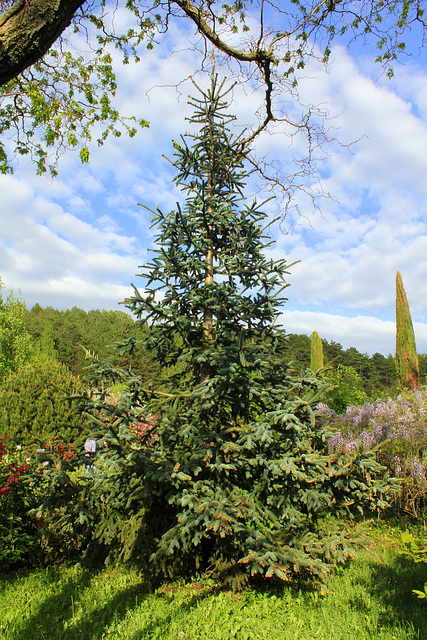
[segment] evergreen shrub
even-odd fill
[[[82,385],[79,379],[71,374],[63,364],[48,358],[36,358],[8,376],[0,385],[0,435],[8,435],[16,445],[26,446],[33,445],[40,448],[49,448],[57,438],[65,445],[73,444],[77,447],[81,447],[85,437],[86,421],[75,412],[76,403],[71,398],[78,392],[82,392]]]

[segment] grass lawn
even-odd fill
[[[172,640],[260,639],[271,640],[361,640],[377,638],[382,640],[427,639],[427,601],[412,596],[412,588],[422,589],[427,579],[427,566],[399,556],[384,534],[376,531],[374,544],[368,544],[347,567],[336,572],[326,590],[298,589],[289,585],[267,591],[252,589],[239,593],[217,590],[209,581],[184,584],[168,584],[152,593],[147,589],[142,576],[134,569],[122,566],[91,572],[76,567],[56,568],[16,573],[0,578],[0,640],[96,640],[107,639],[142,640],[147,639]]]

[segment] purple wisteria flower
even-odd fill
[[[407,457],[411,452],[413,460],[427,450],[427,398],[426,389],[409,392],[403,392],[394,400],[389,397],[387,401],[379,400],[365,404],[361,407],[349,406],[344,414],[337,415],[324,403],[319,404],[317,408],[318,415],[326,418],[328,427],[335,432],[329,440],[329,451],[351,452],[358,448],[369,450],[382,443],[390,442],[393,449],[404,451]]]

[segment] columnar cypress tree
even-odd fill
[[[321,517],[332,510],[381,507],[389,487],[377,477],[381,470],[372,453],[329,454],[325,430],[315,421],[315,409],[324,385],[310,372],[307,377],[292,378],[283,359],[275,352],[279,329],[274,325],[284,299],[280,293],[286,285],[287,266],[284,260],[275,261],[266,257],[265,215],[256,202],[245,203],[242,192],[249,175],[245,166],[248,143],[230,133],[225,90],[214,80],[210,89],[192,102],[196,112],[190,122],[200,130],[175,143],[176,181],[187,195],[185,205],[168,214],[156,210],[153,221],[159,230],[154,260],[145,269],[145,287],[126,302],[143,324],[151,325],[145,345],[163,365],[179,365],[167,388],[151,391],[135,378],[128,380],[129,390],[114,407],[86,399],[85,410],[93,415],[96,437],[108,444],[98,459],[103,471],[90,486],[82,486],[83,495],[66,503],[79,503],[79,521],[87,519],[96,539],[124,557],[135,557],[166,573],[212,570],[226,579],[241,580],[255,575],[288,579],[297,572],[323,577],[330,565],[345,559],[349,550],[344,532],[322,529]],[[129,426],[138,414],[154,425],[144,438],[134,441]],[[100,408],[108,418],[108,424],[99,419]],[[58,487],[75,487],[72,483],[59,482]],[[124,373],[110,371],[112,377]]]
[[[311,362],[310,366],[311,370],[315,372],[323,368],[324,364],[323,353],[323,346],[322,341],[315,330],[311,335]]]
[[[397,271],[396,276],[396,354],[398,374],[401,386],[412,389],[419,386],[419,366],[418,357],[416,349],[415,338],[409,306],[402,280],[401,274]]]

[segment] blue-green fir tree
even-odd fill
[[[341,510],[374,510],[383,507],[388,488],[373,454],[329,454],[325,430],[316,422],[315,409],[324,385],[309,371],[306,377],[293,377],[275,347],[280,330],[275,323],[285,301],[281,293],[286,286],[287,264],[267,257],[268,240],[266,215],[257,203],[244,200],[244,189],[248,179],[249,142],[230,133],[233,118],[228,115],[227,91],[214,79],[210,88],[191,101],[195,112],[189,123],[197,130],[175,143],[176,182],[186,195],[185,204],[166,214],[157,209],[152,222],[158,231],[153,259],[143,270],[144,286],[126,301],[141,323],[150,327],[144,347],[173,372],[165,388],[152,391],[137,378],[125,378],[125,373],[94,363],[94,378],[126,379],[127,389],[116,406],[103,402],[103,396],[81,399],[86,413],[93,416],[94,436],[106,444],[96,464],[103,472],[63,504],[78,505],[78,519],[95,532],[90,550],[104,546],[104,552],[138,560],[153,570],[171,575],[207,570],[223,579],[238,582],[253,577],[291,579],[295,574],[319,578],[326,574],[330,566],[347,558],[351,546],[344,533],[322,527],[323,516]],[[129,425],[137,419],[144,419],[153,426],[136,440]],[[62,480],[56,486],[77,490]]]

